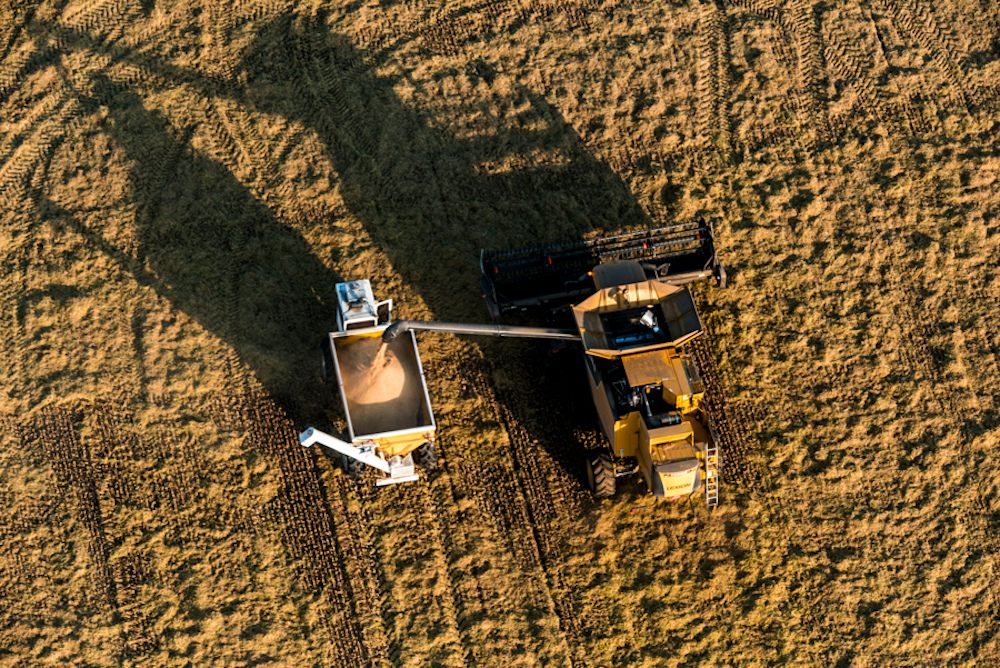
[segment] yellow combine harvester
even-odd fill
[[[593,270],[597,292],[571,309],[584,347],[588,383],[608,447],[606,451],[589,457],[586,463],[589,486],[598,499],[615,495],[617,477],[640,471],[654,497],[679,498],[704,488],[708,505],[718,504],[718,443],[702,403],[704,388],[695,363],[682,347],[703,332],[689,289],[647,278],[636,262],[601,264]]]

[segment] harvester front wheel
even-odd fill
[[[356,479],[360,478],[364,470],[365,464],[346,455],[341,455],[342,468],[347,476],[352,479]]]
[[[416,458],[418,466],[426,470],[432,470],[438,467],[438,461],[434,442],[426,442],[416,450]]]
[[[600,499],[613,497],[616,491],[616,482],[614,466],[608,456],[604,454],[587,459],[587,473],[589,486],[595,498]]]

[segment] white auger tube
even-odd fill
[[[356,446],[311,427],[299,435],[300,443],[305,447],[310,447],[313,443],[318,443],[337,452],[343,456],[349,457],[380,470],[388,476],[377,480],[376,485],[383,485],[418,480],[419,476],[415,473],[412,455],[407,455],[403,457],[393,455],[388,462],[377,450],[377,444],[371,441]]]

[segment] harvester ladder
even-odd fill
[[[718,505],[719,493],[719,462],[718,445],[714,440],[706,444],[705,460],[706,468],[706,503],[708,507],[714,507]]]

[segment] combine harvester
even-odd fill
[[[640,473],[655,498],[679,499],[703,490],[708,506],[718,504],[720,455],[711,419],[702,404],[704,388],[697,369],[685,346],[704,332],[686,283],[713,277],[723,287],[727,277],[715,250],[712,226],[699,219],[692,223],[576,243],[515,252],[481,255],[482,285],[490,313],[495,317],[509,310],[571,311],[574,329],[566,329],[391,320],[391,303],[384,320],[369,315],[363,331],[352,334],[344,317],[338,319],[339,331],[329,335],[328,345],[344,399],[353,446],[310,428],[301,437],[305,446],[317,441],[341,452],[349,473],[355,465],[348,458],[372,464],[388,474],[378,484],[415,479],[410,451],[433,447],[433,420],[412,332],[419,330],[482,335],[570,340],[582,344],[588,382],[606,443],[600,452],[590,452],[586,462],[589,486],[597,499],[615,495],[617,478]],[[352,420],[352,393],[372,392],[368,383],[344,386],[341,365],[344,348],[368,337],[372,351],[363,357],[371,364],[360,372],[391,381],[394,374],[384,375],[375,337],[380,337],[382,349],[411,355],[422,387],[421,410],[426,407],[426,426],[394,424],[402,429],[358,436]],[[373,421],[395,420],[388,412],[403,408],[393,384],[385,392],[391,400],[374,404],[386,413]],[[366,288],[364,314],[378,311],[365,280],[346,285],[363,284]],[[403,432],[423,434],[423,444],[403,440]],[[394,475],[393,457],[397,462],[401,475]]]

